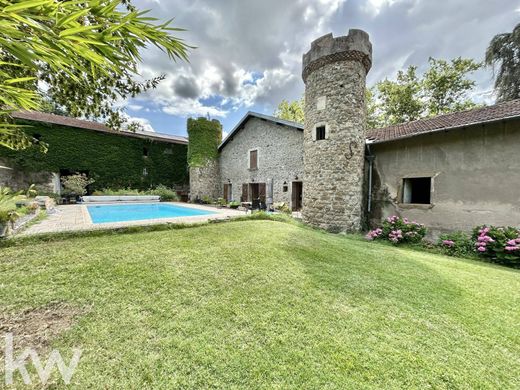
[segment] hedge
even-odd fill
[[[14,151],[0,146],[0,157],[5,158],[17,169],[28,172],[60,172],[60,170],[69,170],[73,172],[84,172],[94,179],[95,183],[90,186],[91,190],[106,188],[131,188],[144,189],[161,184],[170,187],[179,184],[184,184],[188,181],[187,158],[187,145],[174,144],[155,140],[144,139],[44,123],[24,121],[18,123],[30,125],[25,131],[32,136],[37,135],[41,142],[48,144],[48,150],[45,154],[35,147],[20,151]],[[142,174],[146,167],[147,175]],[[148,155],[144,156],[145,147]]]

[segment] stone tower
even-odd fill
[[[323,228],[333,232],[354,232],[360,230],[362,213],[364,156],[366,111],[365,97],[366,75],[371,67],[372,57],[372,49],[368,34],[361,30],[351,29],[348,35],[334,38],[331,33],[312,42],[310,51],[303,56],[303,78],[305,85],[304,168],[303,217],[305,222],[313,226]]]
[[[188,159],[190,183],[190,201],[202,200],[206,198],[213,200],[217,199],[220,194],[220,174],[218,156],[218,147],[222,140],[222,124],[217,120],[210,120],[202,117],[197,119],[188,119],[187,126],[187,130],[189,138],[188,149]]]

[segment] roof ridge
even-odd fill
[[[505,102],[501,102],[493,105],[440,115],[428,118],[423,118],[418,120],[391,125],[379,128],[367,130],[366,137],[374,142],[382,142],[443,130],[448,130],[480,124],[520,118],[520,99],[515,99]]]
[[[371,129],[369,130],[372,131],[382,130],[396,126],[399,126],[413,124],[419,122],[425,122],[431,120],[453,116],[471,112],[475,112],[488,109],[515,103],[520,103],[520,97],[519,99],[515,99],[503,102],[495,103],[495,104],[472,108],[454,112],[447,113],[425,118],[420,118],[412,121],[404,122],[399,123],[377,128]]]

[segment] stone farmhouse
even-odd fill
[[[209,173],[196,169],[190,171],[192,198],[204,195],[251,203],[255,198],[267,204],[286,203],[295,211],[301,210],[304,220],[309,224],[332,231],[354,231],[380,222],[382,218],[395,214],[426,224],[434,235],[451,230],[469,230],[480,224],[519,226],[520,220],[520,100],[373,130],[366,130],[365,79],[371,65],[371,45],[367,34],[360,30],[350,30],[348,36],[334,38],[330,33],[313,42],[310,51],[303,56],[303,77],[305,84],[305,126],[249,111],[220,145],[218,168]]]
[[[368,34],[360,30],[350,30],[348,35],[334,38],[331,33],[312,42],[310,51],[304,55],[302,76],[305,83],[305,125],[251,112],[246,114],[218,147],[218,159],[203,166],[189,168],[189,192],[192,201],[206,197],[269,206],[284,202],[294,211],[301,211],[304,221],[311,225],[335,232],[358,231],[394,214],[424,223],[434,235],[451,230],[469,230],[480,224],[520,226],[520,100],[373,130],[366,130],[365,81],[372,62],[372,49]],[[100,139],[88,146],[78,165],[62,166],[58,156],[53,166],[42,166],[41,172],[31,173],[31,180],[65,169],[104,167],[117,173],[116,183],[145,186],[167,180],[168,185],[184,185],[187,181],[187,140],[181,137],[135,134],[115,135],[100,124],[41,113],[18,113],[18,119],[40,124],[50,124],[77,129],[87,129]],[[116,170],[117,160],[111,159],[110,150],[102,149],[109,137],[130,138],[125,144],[125,158],[132,172],[125,173]],[[0,185],[29,175],[14,169],[8,174],[0,170]],[[0,155],[1,163],[14,166],[21,161],[19,157]],[[76,145],[61,145],[64,154]],[[104,159],[101,164],[93,164],[92,159]],[[111,182],[106,176],[101,182]]]

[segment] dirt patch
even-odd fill
[[[0,335],[4,335],[7,333],[13,333],[14,339],[15,349],[19,350],[28,347],[38,350],[46,349],[52,341],[62,333],[71,328],[80,316],[86,313],[89,309],[77,307],[66,303],[53,303],[48,305],[34,309],[30,309],[16,313],[0,313]],[[3,356],[3,350],[0,349],[0,356]]]

